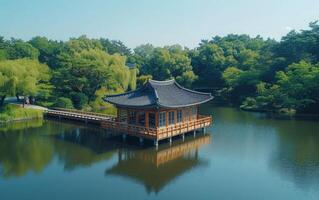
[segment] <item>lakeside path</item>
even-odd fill
[[[36,109],[39,110],[48,110],[48,108],[42,106],[27,104],[26,105],[25,103],[24,108]],[[9,103],[18,105],[22,105],[22,103],[17,101],[16,97],[8,97],[5,99],[5,103]]]

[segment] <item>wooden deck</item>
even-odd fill
[[[114,120],[105,120],[101,121],[101,125],[103,128],[116,130],[117,131],[125,133],[139,137],[144,137],[146,138],[160,140],[173,137],[179,135],[192,131],[210,126],[212,123],[212,117],[210,116],[206,116],[200,115],[197,119],[190,121],[182,122],[171,126],[167,126],[159,128],[147,128],[143,126],[141,126],[133,125],[121,122],[118,122]]]
[[[212,117],[210,116],[198,115],[197,119],[192,120],[183,122],[169,126],[166,126],[158,128],[152,128],[130,124],[124,122],[120,122],[116,121],[116,117],[108,115],[96,113],[79,111],[74,110],[62,109],[56,109],[52,110],[50,109],[45,111],[46,116],[52,117],[60,119],[64,119],[80,121],[87,123],[92,123],[100,125],[104,129],[112,130],[120,134],[125,134],[148,139],[159,141],[167,138],[171,138],[175,136],[207,127],[212,124]]]

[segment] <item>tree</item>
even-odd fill
[[[183,85],[187,87],[190,87],[197,77],[192,70],[191,61],[188,56],[187,51],[182,48],[181,46],[177,45],[167,46],[163,48],[155,48],[151,45],[145,45],[138,47],[134,50],[137,54],[137,60],[143,58],[144,60],[138,62],[139,70],[140,74],[143,76],[151,75],[155,80],[166,80],[170,79],[175,78]]]
[[[96,98],[95,92],[103,87],[104,87],[108,90],[115,90],[121,87],[124,91],[128,89],[129,85],[134,89],[134,85],[129,81],[134,80],[135,73],[130,72],[129,68],[125,66],[125,57],[118,55],[119,54],[110,55],[99,49],[89,49],[80,51],[68,56],[67,60],[60,60],[64,63],[64,67],[57,69],[54,73],[52,81],[56,87],[55,92],[58,96],[70,97],[73,101],[74,107],[83,108],[84,102],[88,103]]]
[[[62,42],[52,41],[54,40],[49,40],[45,37],[42,37],[38,36],[33,38],[28,42],[39,51],[39,56],[38,58],[41,63],[46,63],[50,68],[54,68],[53,69],[58,67],[57,60],[58,59],[57,57],[64,45]]]
[[[117,53],[123,56],[130,56],[131,54],[131,50],[123,44],[123,42],[116,40],[111,40],[102,38],[98,40],[100,41],[100,42],[104,51],[108,52],[107,53],[112,55],[113,54]]]
[[[61,108],[73,109],[73,104],[71,100],[71,99],[64,97],[59,97],[56,101],[54,105],[52,106],[56,107]]]
[[[211,86],[215,87],[223,85],[222,74],[225,68],[224,64],[226,59],[224,55],[223,49],[218,46],[219,45],[208,43],[207,41],[203,41],[200,45],[200,46],[193,55],[192,61],[194,68],[194,72],[199,76],[199,80],[198,80],[200,84],[204,84],[207,86]]]
[[[48,66],[41,64],[36,60],[24,59],[19,59],[17,60],[12,60],[0,61],[0,93],[4,101],[5,96],[12,95],[17,95],[15,96],[21,95],[25,96],[30,95],[36,95],[42,84],[48,83],[49,79],[50,79]],[[3,101],[0,102],[3,104]]]
[[[29,58],[30,59],[38,59],[39,53],[39,51],[30,44],[21,40],[11,39],[10,44],[10,46],[8,50],[8,58],[11,59]]]
[[[290,64],[286,72],[282,71],[277,72],[276,79],[277,77],[277,84],[280,86],[282,94],[284,94],[285,98],[283,104],[284,107],[296,109],[304,109],[311,104],[318,103],[319,98],[318,93],[319,81],[318,83],[319,77],[319,64],[314,65],[306,61],[303,60],[298,63]]]
[[[223,73],[223,78],[228,86],[233,87],[237,86],[239,84],[239,80],[240,76],[243,72],[243,71],[235,67],[228,67]]]

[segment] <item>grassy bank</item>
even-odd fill
[[[43,113],[41,110],[37,110],[28,108],[24,108],[17,105],[9,104],[8,104],[0,108],[0,123],[2,123],[12,121],[17,121],[31,119],[36,119],[43,118]]]

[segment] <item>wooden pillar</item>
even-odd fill
[[[149,126],[149,113],[147,110],[145,113],[145,127],[148,128]]]
[[[126,110],[127,114],[127,118],[126,121],[128,125],[129,123],[130,118],[129,120],[130,117],[130,114],[129,109]]]
[[[156,110],[155,115],[155,125],[157,129],[159,126],[159,110]]]
[[[199,106],[197,106],[196,119],[200,118],[198,117],[199,115]]]
[[[138,111],[135,110],[134,112],[135,112],[136,119],[135,123],[137,126],[138,123],[139,115]]]
[[[184,113],[185,109],[184,108],[181,110],[182,114],[182,122],[185,122],[185,111]]]
[[[166,128],[168,125],[168,113],[170,112],[166,111],[165,110],[166,120]]]
[[[116,106],[117,111],[117,115],[116,120],[117,122],[120,121],[120,117],[119,119],[120,115],[120,109],[117,107]]]
[[[177,110],[178,109],[174,110],[174,125],[178,124],[177,123]]]

